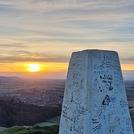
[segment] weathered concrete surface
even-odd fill
[[[95,50],[84,50],[86,51],[75,52],[72,54],[69,66],[68,74],[66,84],[62,109],[59,134],[133,134],[132,126],[130,117],[126,95],[125,88],[123,81],[120,65],[118,55],[115,51]]]

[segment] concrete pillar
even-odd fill
[[[129,112],[127,99],[120,66],[118,55],[115,51],[97,50],[85,50],[78,52],[74,52],[71,57],[66,83],[63,104],[61,117],[59,134],[133,134],[132,126]]]

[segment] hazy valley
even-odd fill
[[[23,79],[16,77],[2,77],[1,75],[0,80],[0,118],[1,118],[0,122],[0,126],[2,127],[21,126],[32,126],[38,123],[45,122],[53,122],[57,124],[59,123],[59,119],[61,111],[61,107],[64,94],[65,80],[42,80],[44,79],[39,80],[35,80],[35,79],[31,80],[27,79]],[[127,94],[129,105],[132,120],[134,120],[134,81],[125,81],[125,83]]]

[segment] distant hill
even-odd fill
[[[19,77],[14,76],[8,77],[4,76],[0,76],[0,83],[5,83],[18,82],[22,81],[23,79]]]
[[[61,108],[57,106],[37,106],[29,104],[21,103],[23,102],[18,103],[13,101],[5,100],[0,100],[0,126],[5,127],[9,127],[17,125],[22,126],[24,125],[31,126],[37,123],[44,122],[49,119],[56,116],[60,115]]]
[[[5,76],[0,76],[0,85],[20,85],[29,84],[33,84],[37,83],[43,85],[41,84],[46,85],[50,85],[51,84],[56,86],[57,84],[59,88],[59,84],[63,86],[63,88],[65,84],[65,80],[63,79],[30,79],[22,78],[14,76],[7,77]]]

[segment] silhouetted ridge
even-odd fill
[[[16,125],[33,125],[37,123],[43,122],[48,119],[54,117],[58,115],[60,115],[60,111],[61,111],[60,107],[54,106],[56,107],[48,106],[37,106],[29,104],[21,103],[23,102],[18,103],[13,101],[10,101],[0,100],[0,126],[5,127],[10,127]]]

